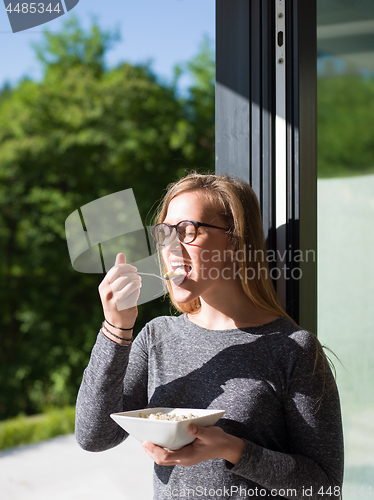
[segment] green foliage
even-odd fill
[[[374,122],[374,79],[355,75],[341,75],[330,78],[321,78],[318,82],[318,172],[320,177],[340,176],[367,173],[374,170],[374,138],[373,134]]]
[[[34,44],[37,57],[42,64],[46,73],[56,72],[62,75],[65,71],[75,67],[79,67],[83,65],[90,68],[97,75],[101,74],[104,69],[104,54],[119,37],[118,32],[103,32],[95,21],[89,33],[84,32],[75,16],[71,16],[65,23],[63,32],[59,33],[52,33],[47,30],[44,33],[44,40],[39,44]]]
[[[0,423],[0,450],[4,450],[13,447],[35,443],[52,438],[56,436],[73,433],[75,424],[75,407],[65,407],[63,408],[50,410],[43,414],[29,417],[23,415],[1,422]]]
[[[9,98],[12,92],[12,90],[10,84],[7,82],[5,82],[5,83],[1,89],[0,90],[0,105],[2,101],[4,101]]]
[[[195,166],[203,167],[206,162],[207,152],[211,154],[213,159],[215,148],[215,103],[214,99],[215,91],[215,56],[212,44],[208,37],[204,37],[200,45],[198,54],[190,61],[184,65],[176,67],[177,76],[187,71],[192,78],[193,83],[189,90],[189,97],[184,102],[184,114],[187,119],[183,123],[179,124],[181,133],[179,138],[186,158],[193,158],[195,162]]]
[[[79,383],[102,319],[102,313],[97,288],[103,276],[78,273],[72,269],[66,244],[64,227],[66,218],[79,207],[102,196],[127,188],[133,188],[143,222],[148,223],[147,216],[167,184],[179,177],[186,165],[206,171],[213,168],[214,160],[213,141],[214,94],[203,70],[199,72],[199,59],[193,63],[197,82],[191,87],[189,97],[182,99],[177,96],[175,84],[161,84],[149,67],[124,63],[113,69],[106,70],[103,63],[106,50],[112,40],[95,25],[86,34],[73,19],[60,34],[45,33],[45,43],[38,48],[38,54],[45,67],[45,78],[39,83],[29,80],[21,81],[0,103],[0,419],[23,413],[30,414],[42,411],[46,406],[74,404]],[[136,331],[152,318],[169,312],[168,300],[157,300],[141,306]]]

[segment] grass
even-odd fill
[[[14,418],[0,422],[0,450],[3,450],[19,446],[38,442],[49,439],[56,436],[73,433],[74,431],[75,411],[75,407],[64,407],[66,408],[52,409],[42,414],[28,417],[23,415],[18,416]]]

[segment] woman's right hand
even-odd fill
[[[115,265],[108,272],[99,286],[99,292],[103,308],[104,316],[107,321],[119,328],[131,329],[134,324],[138,313],[137,306],[141,285],[141,278],[137,273],[137,268],[129,264],[126,264],[125,254],[119,253],[116,258]],[[110,326],[106,325],[109,330],[115,332]],[[120,335],[118,328],[115,335]],[[128,336],[129,332],[122,332]]]

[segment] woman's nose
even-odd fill
[[[165,249],[169,249],[169,247],[176,241],[174,240],[178,240],[177,235],[176,229],[175,228],[171,228],[171,232],[169,236],[166,237],[163,244],[164,248]]]
[[[168,238],[167,240],[167,244],[164,248],[167,252],[172,253],[173,253],[173,255],[182,257],[182,251],[183,247],[181,242],[177,236],[175,228],[173,228],[173,230],[171,234]]]

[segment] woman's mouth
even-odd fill
[[[174,261],[169,263],[171,267],[171,271],[168,271],[165,275],[165,277],[169,278],[171,282],[176,285],[180,285],[191,275],[192,271],[192,265],[188,264],[183,261]]]

